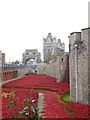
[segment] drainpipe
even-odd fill
[[[75,46],[75,70],[76,82],[76,103],[78,100],[78,47],[76,43]]]
[[[56,65],[57,65],[56,70],[56,74],[57,82],[59,82],[59,66],[60,62],[59,64],[60,59],[58,55],[58,59]]]
[[[59,79],[59,72],[60,60],[59,55],[58,57],[58,67],[57,65],[58,73],[58,77],[57,75],[58,82],[60,82]]]

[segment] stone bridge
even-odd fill
[[[39,63],[41,59],[40,58],[40,53],[36,50],[38,49],[26,49],[25,53],[23,53],[22,57],[23,55],[23,63],[24,65],[31,59],[35,60],[38,54],[37,62]]]

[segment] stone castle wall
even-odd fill
[[[18,72],[18,70],[16,69],[2,69],[2,76],[1,77],[2,81],[4,81],[12,79],[17,78]]]
[[[87,29],[82,29],[82,30],[81,34],[80,32],[75,32],[71,34],[70,33],[69,48],[70,52],[69,57],[69,69],[70,85],[70,96],[71,100],[75,100],[76,102],[80,102],[88,104],[88,95],[89,91],[88,86],[89,86],[88,81],[88,64],[89,66],[88,59],[88,37],[90,37],[90,30],[89,28]]]
[[[66,69],[67,63],[67,54],[62,54],[61,56],[57,56],[57,60],[55,61],[53,61],[53,60],[48,63],[50,64],[43,63],[45,64],[37,64],[37,74],[45,74],[53,77],[57,79],[58,82],[63,81],[61,80],[65,77],[63,77]]]
[[[75,64],[75,46],[74,45],[75,41],[77,41],[81,39],[81,33],[79,32],[75,33],[73,33],[70,35],[69,48],[70,52],[69,57],[69,72],[70,78],[69,76],[70,80],[70,94],[71,100],[76,100],[76,77]]]
[[[90,106],[90,28],[88,33],[88,101]],[[89,2],[90,3],[90,2]],[[89,4],[90,5],[90,4]]]

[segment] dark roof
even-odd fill
[[[81,28],[82,32],[84,30],[90,29],[90,27],[82,29]]]
[[[75,33],[82,33],[80,32],[73,32],[69,35],[71,35]]]

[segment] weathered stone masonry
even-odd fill
[[[69,58],[69,69],[70,85],[70,96],[71,100],[75,100],[76,102],[80,102],[88,104],[89,102],[88,96],[90,92],[88,91],[90,91],[89,86],[90,85],[89,80],[88,74],[89,72],[89,54],[88,49],[89,51],[90,46],[88,46],[90,43],[89,44],[90,32],[90,28],[86,28],[88,29],[82,29],[82,32],[74,32],[70,34],[69,45],[69,53],[70,51]]]
[[[90,106],[90,28],[88,32],[88,101]],[[90,2],[89,2],[90,3]],[[90,5],[90,4],[89,4]]]
[[[62,54],[58,56],[57,55],[57,60],[55,61],[51,60],[49,63],[49,64],[44,63],[42,64],[37,64],[37,74],[47,74],[48,75],[56,78],[58,82],[62,81],[66,81],[69,82],[68,73],[68,53],[63,53],[65,54]]]

